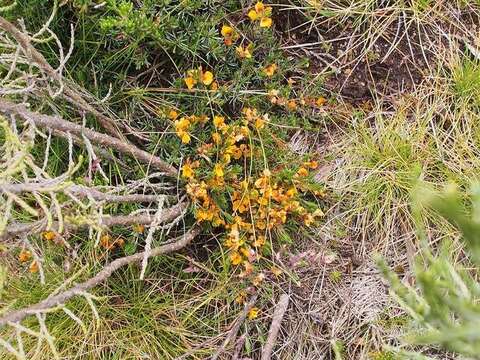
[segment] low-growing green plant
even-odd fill
[[[467,256],[460,263],[453,260],[450,243],[444,243],[439,250],[428,245],[425,234],[421,235],[423,247],[414,270],[415,286],[405,285],[383,260],[379,261],[380,269],[388,280],[394,297],[410,316],[412,320],[412,329],[405,339],[408,344],[439,347],[471,359],[480,359],[480,347],[480,307],[478,302],[480,298],[480,284],[478,280],[478,267],[480,263],[480,189],[478,185],[474,185],[466,195],[452,185],[442,192],[435,192],[422,187],[416,195],[417,207],[430,207],[459,230]],[[400,357],[408,359],[416,358],[427,359],[427,355],[397,349]]]

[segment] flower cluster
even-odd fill
[[[248,16],[252,22],[259,21],[260,25],[260,27],[266,28],[270,28],[272,25],[272,21],[271,17],[272,13],[272,9],[271,7],[267,7],[262,3],[264,2],[257,2],[254,7],[255,8],[251,9],[248,13]]]
[[[214,80],[214,74],[210,71],[204,71],[201,67],[197,69],[192,69],[187,71],[187,75],[184,80],[185,83],[188,89],[191,90],[198,84],[202,84],[207,87],[210,86],[210,90],[215,90],[218,88],[218,84]]]
[[[327,99],[321,96],[317,98],[307,97],[301,97],[298,99],[291,99],[281,96],[279,90],[270,90],[268,93],[268,97],[271,103],[280,106],[285,107],[288,111],[293,111],[297,110],[298,106],[305,106],[317,108],[322,107],[327,101]]]
[[[202,132],[209,131],[209,141],[198,146],[195,155],[185,160],[181,174],[186,183],[186,191],[192,202],[196,220],[202,224],[208,224],[225,232],[223,242],[229,253],[230,260],[233,265],[242,265],[241,277],[246,277],[253,273],[255,263],[259,260],[275,229],[284,226],[291,218],[311,226],[322,214],[320,209],[311,211],[302,204],[302,194],[308,190],[309,171],[319,166],[315,161],[309,161],[301,164],[290,179],[283,179],[276,173],[266,168],[258,169],[256,165],[262,162],[262,152],[257,144],[270,120],[267,114],[260,114],[255,108],[244,108],[240,120],[227,122],[224,116],[216,115],[212,117],[192,115],[183,117],[175,122],[178,137],[184,142],[185,132],[195,131],[195,125],[202,122]],[[260,284],[261,279],[253,279]]]

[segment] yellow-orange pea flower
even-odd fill
[[[216,177],[222,177],[224,176],[224,172],[223,167],[221,164],[216,164],[214,168],[214,173]]]
[[[38,272],[38,268],[39,269],[37,261],[33,260],[29,267],[29,269],[30,273],[34,273]]]
[[[212,138],[215,143],[218,144],[221,142],[221,135],[217,132],[216,132],[212,134]]]
[[[275,64],[271,64],[267,66],[266,66],[263,71],[265,75],[269,77],[273,76],[277,69],[277,65]]]
[[[187,163],[182,166],[182,177],[189,179],[192,179],[194,176],[194,171],[190,164]]]
[[[142,224],[136,224],[134,225],[133,226],[133,231],[136,233],[140,234],[144,233],[145,229],[145,226]]]
[[[56,236],[55,232],[51,231],[44,231],[42,234],[43,239],[47,240],[48,241],[54,240]]]
[[[249,310],[248,314],[248,318],[249,320],[253,320],[253,319],[257,318],[260,311],[259,308],[255,307],[253,307]]]
[[[297,175],[303,177],[309,176],[308,175],[308,170],[306,168],[302,167],[297,171]]]
[[[207,72],[202,73],[202,82],[203,84],[208,86],[208,85],[212,84],[212,83],[214,79],[213,73],[209,71],[205,71]]]
[[[215,128],[222,128],[225,124],[225,118],[220,116],[214,116],[213,121],[213,125],[214,123]]]
[[[233,265],[237,265],[241,263],[243,259],[242,260],[242,256],[237,252],[235,251],[230,254],[230,258],[231,262]]]
[[[236,52],[239,58],[244,59],[248,59],[252,58],[252,53],[253,45],[251,42],[250,44],[244,47],[241,45],[240,45],[236,48]]]
[[[197,82],[192,76],[187,76],[184,80],[186,85],[189,90],[193,89],[193,88]]]
[[[177,119],[179,115],[177,111],[172,109],[173,110],[170,110],[168,114],[168,118],[172,120],[176,120]]]
[[[22,250],[20,253],[18,258],[20,262],[24,263],[31,259],[32,255],[30,251],[26,250]]]
[[[272,25],[272,19],[269,17],[263,17],[260,21],[260,27],[265,28],[270,28]]]

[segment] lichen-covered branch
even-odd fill
[[[158,170],[163,172],[167,175],[173,177],[177,176],[177,170],[172,166],[156,156],[138,148],[129,143],[108,135],[100,133],[57,117],[36,113],[29,110],[23,104],[16,104],[0,98],[0,110],[3,114],[19,116],[25,120],[33,122],[36,126],[41,128],[58,130],[67,133],[78,135],[84,134],[91,142],[104,147],[109,147],[119,152],[132,155],[139,161],[149,165]]]

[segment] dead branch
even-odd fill
[[[13,311],[0,318],[0,327],[12,323],[19,322],[29,315],[36,314],[58,306],[63,304],[71,298],[84,293],[88,290],[103,282],[111,276],[113,272],[126,265],[143,260],[144,254],[143,252],[115,260],[106,266],[96,275],[92,278],[84,282],[79,284],[68,290],[46,299],[34,305],[18,310]],[[151,250],[149,256],[152,257],[180,250],[186,246],[199,234],[200,230],[198,227],[194,227],[182,236],[172,242],[155,248]]]
[[[211,358],[211,360],[216,360],[222,353],[226,351],[226,348],[229,344],[234,342],[238,332],[242,324],[244,323],[249,311],[254,305],[257,299],[258,295],[254,294],[249,301],[245,306],[240,316],[236,319],[234,324],[231,329],[228,333],[226,338],[222,344]]]
[[[28,121],[32,121],[36,126],[47,129],[52,129],[76,135],[83,135],[95,144],[106,147],[112,148],[122,153],[130,154],[141,162],[148,164],[169,176],[176,177],[178,172],[175,168],[158,157],[138,148],[127,142],[105,134],[103,134],[57,117],[36,113],[29,110],[22,104],[17,104],[1,99],[0,100],[0,111],[5,114],[16,115]]]
[[[128,215],[106,216],[100,218],[96,224],[104,227],[121,226],[130,226],[136,224],[147,225],[151,224],[155,216],[148,214],[139,214],[137,215]],[[30,223],[14,223],[9,225],[3,234],[0,234],[0,240],[3,240],[34,232],[40,232],[46,229],[47,224],[45,219]],[[170,207],[172,208],[163,209],[161,215],[161,223],[167,223],[174,220],[180,216],[189,204],[186,203],[180,203]],[[88,226],[93,224],[84,223],[78,224],[70,223],[65,218],[66,224],[65,222],[66,231],[71,232]],[[56,228],[56,222],[51,227]]]
[[[40,69],[53,79],[61,83],[64,83],[61,74],[54,69],[47,61],[42,54],[35,49],[31,44],[30,38],[11,23],[4,18],[0,16],[0,28],[9,33],[18,43],[22,48],[26,56],[32,61],[38,65]],[[87,102],[77,90],[67,84],[64,85],[63,95],[66,100],[83,111],[90,113],[97,118],[104,129],[112,136],[122,138],[122,136],[118,128],[118,124],[114,120],[98,111]]]
[[[166,195],[156,195],[134,194],[118,195],[105,193],[94,188],[90,188],[86,186],[78,185],[72,185],[64,187],[58,189],[59,191],[79,197],[84,198],[90,198],[97,201],[103,201],[109,203],[149,203],[158,201],[159,198],[166,197]],[[47,193],[55,189],[55,184],[50,185],[47,181],[43,183],[38,183],[0,184],[0,192],[6,192],[16,194],[34,192],[43,193]]]
[[[289,294],[282,294],[275,308],[273,317],[268,336],[267,340],[264,347],[262,351],[261,360],[271,360],[271,354],[277,338],[284,315],[288,307],[289,301]]]

